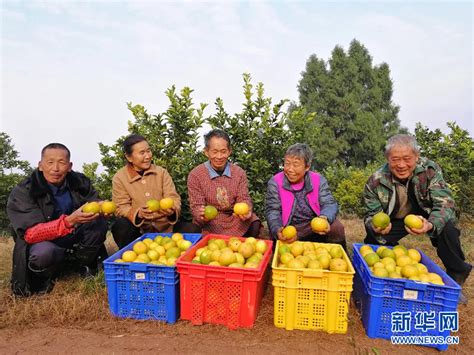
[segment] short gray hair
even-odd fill
[[[414,136],[406,134],[397,134],[399,135],[392,136],[388,141],[385,147],[385,155],[387,158],[391,150],[394,146],[409,146],[417,156],[420,152],[420,148]]]
[[[285,154],[285,157],[290,156],[294,156],[300,158],[304,160],[306,166],[311,166],[313,155],[311,148],[306,144],[302,143],[296,143],[288,148]]]

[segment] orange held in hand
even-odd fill
[[[174,202],[173,199],[169,198],[164,198],[160,200],[159,205],[160,203],[160,208],[165,210],[168,209],[172,208],[174,206]]]
[[[372,223],[374,227],[384,230],[390,223],[390,217],[385,213],[381,211],[374,215],[372,219]]]
[[[290,225],[288,226],[286,226],[282,231],[282,235],[285,241],[286,240],[290,240],[296,237],[297,235],[297,231],[295,227]]]
[[[104,214],[111,214],[115,213],[116,209],[116,205],[114,202],[106,200],[106,201],[103,202],[101,206],[101,212]]]
[[[154,199],[150,200],[149,199],[146,203],[147,208],[152,212],[155,212],[159,210],[160,208],[160,202]]]
[[[323,218],[319,217],[316,217],[312,219],[311,223],[311,227],[314,233],[315,232],[324,232],[328,230],[329,224],[327,220]]]
[[[211,205],[207,205],[204,209],[204,216],[207,220],[211,220],[215,218],[218,214],[218,210],[213,206]]]
[[[234,206],[234,213],[237,215],[242,215],[244,216],[248,214],[250,210],[249,206],[244,202],[239,202],[241,203],[236,203]]]
[[[423,221],[417,216],[412,214],[408,214],[404,219],[404,223],[408,228],[413,229],[419,229],[423,227]]]
[[[82,212],[87,213],[100,213],[101,209],[99,203],[97,202],[89,202],[83,207]]]

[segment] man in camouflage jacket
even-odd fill
[[[471,265],[465,262],[465,258],[459,241],[460,231],[455,226],[456,219],[454,210],[455,204],[450,190],[442,175],[440,167],[434,162],[419,156],[419,149],[414,137],[407,135],[396,135],[388,141],[385,151],[387,163],[374,173],[368,180],[364,189],[364,200],[366,211],[364,222],[367,235],[364,242],[372,244],[395,245],[408,234],[420,236],[427,234],[430,238],[432,245],[437,248],[437,253],[444,264],[448,274],[456,280],[459,284],[463,284],[472,269]],[[381,210],[390,216],[391,222],[385,229],[376,228],[372,223],[372,217]],[[418,229],[406,227],[403,221],[407,214],[415,214],[423,220],[423,226]]]

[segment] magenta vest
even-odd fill
[[[274,176],[276,182],[278,187],[280,197],[282,212],[282,219],[283,225],[287,225],[290,216],[293,208],[294,200],[294,194],[290,191],[286,190],[283,186],[284,176],[284,172],[280,172]],[[312,210],[313,210],[318,217],[320,213],[319,196],[320,174],[310,171],[307,173],[309,174],[313,190],[306,195],[308,202]]]

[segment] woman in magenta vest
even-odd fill
[[[293,225],[298,230],[296,239],[285,241],[290,243],[297,239],[303,241],[325,242],[341,244],[346,249],[344,226],[336,218],[338,211],[338,205],[331,193],[326,179],[321,175],[310,170],[312,159],[312,152],[307,144],[298,143],[289,147],[285,154],[283,172],[278,173],[269,180],[267,187],[265,213],[271,236],[275,239],[283,239],[281,232],[286,225]],[[311,228],[311,220],[317,216],[327,219],[330,227],[324,232],[314,233]]]

